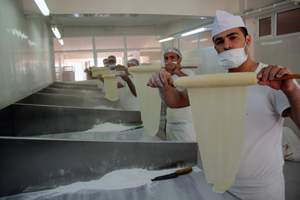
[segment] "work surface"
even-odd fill
[[[101,189],[78,187],[71,190],[68,187],[42,191],[38,192],[26,193],[18,195],[0,198],[2,200],[7,199],[11,200],[34,199],[51,199],[55,200],[62,199],[70,199],[74,200],[91,199],[95,200],[99,199],[103,200],[110,199],[116,199],[120,200],[122,199],[139,200],[141,199],[146,200],[150,199],[163,200],[181,200],[185,199],[194,200],[232,200],[239,199],[228,192],[221,194],[212,192],[212,184],[207,184],[205,178],[203,171],[196,167],[194,167],[194,171],[189,174],[180,176],[174,179],[170,179],[161,181],[150,182],[136,187],[130,187],[130,182],[128,184],[130,188],[116,189]]]

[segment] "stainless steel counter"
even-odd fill
[[[100,106],[108,107],[112,108],[116,108],[120,106],[120,100],[115,101],[111,101],[105,98],[95,97],[88,97],[84,95],[82,96],[71,96],[52,93],[37,93],[30,95],[15,103],[22,104],[27,104],[48,105],[55,105],[59,106],[76,107],[94,108]]]
[[[37,93],[50,93],[55,94],[66,95],[71,96],[69,95],[78,96],[96,97],[100,97],[104,98],[105,94],[100,88],[97,90],[86,90],[88,89],[82,90],[68,89],[58,88],[54,88],[48,87],[38,91]]]
[[[136,142],[124,141],[120,142],[92,141],[59,140],[51,139],[39,139],[15,137],[0,137],[0,184],[1,188],[0,192],[0,196],[5,196],[17,194],[26,191],[38,191],[72,183],[79,181],[87,181],[101,178],[104,175],[114,170],[125,169],[140,168],[153,170],[155,169],[171,167],[175,164],[181,164],[181,166],[193,166],[197,165],[197,143],[187,142]]]

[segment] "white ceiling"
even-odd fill
[[[135,15],[127,14],[72,14],[74,15],[66,14],[60,14],[58,15],[52,15],[57,25],[62,27],[69,26],[162,26],[167,25],[182,19],[195,20],[199,21],[199,23],[206,21],[209,19],[211,20],[213,18],[195,17],[185,16],[167,15],[163,15],[133,14]]]
[[[200,24],[205,21],[214,19],[212,17],[195,15],[191,15],[187,10],[185,14],[176,15],[172,14],[163,14],[168,13],[167,10],[174,11],[170,5],[169,8],[162,8],[161,5],[154,10],[153,9],[153,13],[158,10],[163,10],[157,14],[136,14],[136,9],[128,9],[124,8],[123,10],[116,5],[115,4],[115,8],[111,9],[113,14],[103,14],[103,9],[99,5],[107,6],[109,1],[103,0],[99,1],[85,0],[72,0],[74,1],[66,0],[57,1],[55,0],[45,0],[48,6],[52,16],[56,24],[60,27],[76,27],[95,26],[99,27],[116,26],[163,26],[182,20],[192,20],[195,22]],[[42,15],[39,9],[33,0],[23,0],[24,13],[30,17],[40,16]],[[95,11],[94,7],[98,7],[100,9],[95,9],[100,13],[93,13]],[[170,3],[174,1],[166,0],[161,0]],[[136,2],[139,0],[132,0],[128,2]],[[175,5],[175,9],[184,10],[179,8]],[[101,1],[104,2],[106,1],[106,4],[101,4]],[[118,13],[112,11],[121,11]],[[77,8],[73,9],[72,10],[72,6]],[[128,13],[126,14],[118,14],[120,13]],[[82,3],[85,2],[86,6]],[[111,0],[110,3],[114,3]],[[122,0],[120,3],[124,3]],[[108,12],[108,9],[104,10]]]

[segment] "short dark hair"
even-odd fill
[[[248,32],[246,28],[244,27],[239,27],[245,38],[246,38],[246,37],[248,34]],[[212,41],[214,42],[214,37],[212,37]]]
[[[248,34],[248,32],[246,28],[244,27],[240,27],[240,29],[245,37],[245,39]]]

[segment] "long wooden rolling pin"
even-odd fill
[[[182,66],[177,68],[184,69],[195,69],[199,67],[196,66]],[[116,69],[116,71],[123,71],[126,69]],[[164,67],[160,66],[162,67],[160,68],[166,68]],[[143,66],[142,65],[142,67],[143,67]]]
[[[223,87],[236,86],[255,85],[258,83],[259,79],[257,79],[257,74],[252,72],[242,72],[240,73],[233,73],[213,74],[201,75],[191,76],[181,77],[177,79],[173,82],[169,82],[169,86],[170,85],[183,88],[204,87]],[[279,80],[296,79],[300,78],[300,74],[293,74],[291,75],[285,75],[279,78],[275,78],[272,80]]]

